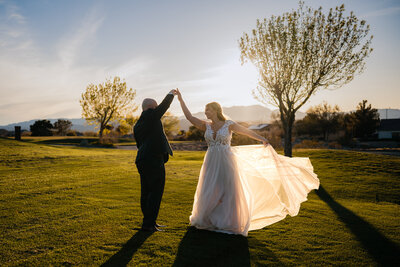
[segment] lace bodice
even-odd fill
[[[233,124],[234,122],[230,120],[226,120],[223,126],[216,132],[215,139],[214,138],[214,132],[212,128],[211,127],[210,123],[206,123],[205,139],[209,148],[212,147],[229,147],[231,143],[232,134],[229,130],[229,125]]]

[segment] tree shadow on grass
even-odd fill
[[[250,266],[250,255],[248,247],[248,242],[246,237],[239,235],[234,235],[226,234],[203,230],[199,230],[194,227],[189,227],[185,235],[179,245],[178,252],[173,266]]]
[[[335,212],[341,221],[345,224],[361,243],[362,245],[379,265],[388,266],[399,266],[399,262],[398,255],[400,255],[400,250],[397,244],[386,237],[378,231],[375,227],[334,200],[326,190],[320,184],[320,188],[316,192],[320,199],[327,203],[331,209]]]
[[[131,260],[135,252],[140,248],[147,238],[151,236],[153,232],[138,231],[129,239],[117,253],[112,256],[104,263],[100,266],[126,266]]]

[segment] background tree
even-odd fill
[[[133,134],[133,128],[135,123],[136,123],[138,119],[139,118],[132,115],[130,115],[125,118],[121,120],[120,121],[118,126],[116,129],[116,131],[121,135]]]
[[[54,128],[56,131],[57,135],[64,136],[65,136],[72,126],[72,122],[71,121],[62,119],[58,119],[54,124]]]
[[[180,127],[179,122],[179,118],[175,116],[171,115],[173,114],[169,112],[166,112],[162,118],[161,120],[164,128],[165,133],[169,138],[178,133]]]
[[[136,91],[131,88],[128,90],[125,82],[121,82],[119,77],[115,77],[112,82],[109,78],[102,84],[95,85],[90,83],[86,88],[86,92],[82,94],[80,102],[82,109],[82,115],[88,122],[88,124],[97,124],[99,127],[99,135],[102,139],[104,129],[113,121],[118,121],[126,116],[127,112],[130,114],[137,110],[137,106],[133,102],[136,96]]]
[[[199,129],[194,126],[190,126],[189,129],[186,134],[186,138],[187,140],[200,141],[204,141],[204,131],[199,130]]]
[[[329,134],[335,133],[339,130],[341,126],[342,116],[340,109],[337,105],[331,107],[328,103],[324,102],[322,104],[312,107],[307,111],[307,115],[301,120],[296,122],[296,129],[298,134],[302,134],[302,133],[310,135],[322,135],[324,140],[328,142]]]
[[[131,132],[133,132],[133,128],[137,121],[138,121],[139,117],[139,116],[128,115],[124,120],[125,123],[130,126],[131,130]]]
[[[319,121],[317,114],[312,113],[308,109],[307,114],[304,118],[300,120],[296,120],[294,124],[294,129],[295,131],[297,136],[299,136],[306,135],[310,137],[316,137],[322,134],[321,130],[318,125]]]
[[[233,146],[242,145],[258,144],[259,142],[247,136],[234,133],[232,135],[231,143]],[[237,123],[246,128],[248,128],[252,125],[250,123],[244,122],[240,122],[238,121]],[[261,131],[257,131],[257,133],[265,137],[267,136],[265,134],[260,132]]]
[[[4,129],[0,129],[0,137],[6,137],[11,135],[11,134],[8,130]]]
[[[352,137],[364,138],[369,136],[375,132],[379,126],[380,122],[378,110],[371,107],[371,104],[367,105],[367,100],[364,100],[357,105],[357,110],[348,114],[345,119],[345,123],[347,123],[346,129],[348,130]]]
[[[179,141],[185,141],[187,137],[186,135],[186,131],[184,130],[179,130],[177,134],[174,138],[174,140]]]
[[[242,64],[249,60],[258,68],[260,77],[258,87],[253,92],[254,97],[264,103],[271,103],[279,108],[281,120],[284,132],[284,151],[286,156],[292,156],[292,129],[295,118],[295,112],[299,110],[319,89],[339,87],[351,81],[355,74],[363,72],[364,67],[364,59],[373,51],[370,47],[372,36],[368,37],[369,27],[364,20],[359,20],[351,11],[349,17],[344,15],[345,10],[344,5],[331,9],[326,16],[322,11],[322,7],[316,10],[306,6],[300,1],[299,9],[286,13],[280,16],[273,16],[262,21],[257,20],[256,28],[249,34],[244,33],[239,42],[241,53]]]
[[[124,121],[126,120],[121,120],[120,123],[116,129],[116,132],[120,135],[126,135],[132,132],[132,128]]]
[[[52,128],[53,130],[53,126],[49,120],[36,120],[33,125],[30,125],[31,136],[51,136],[53,135]]]

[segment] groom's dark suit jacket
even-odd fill
[[[151,161],[160,156],[164,158],[164,162],[168,162],[168,155],[172,155],[172,150],[165,135],[165,133],[162,125],[161,118],[169,107],[174,97],[174,94],[168,94],[160,104],[154,109],[148,109],[145,111],[143,111],[139,119],[134,127],[134,135],[137,145],[138,151],[135,163],[146,161]]]

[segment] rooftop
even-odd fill
[[[378,131],[400,131],[400,119],[383,119],[381,120],[380,121],[380,125],[378,129]]]

